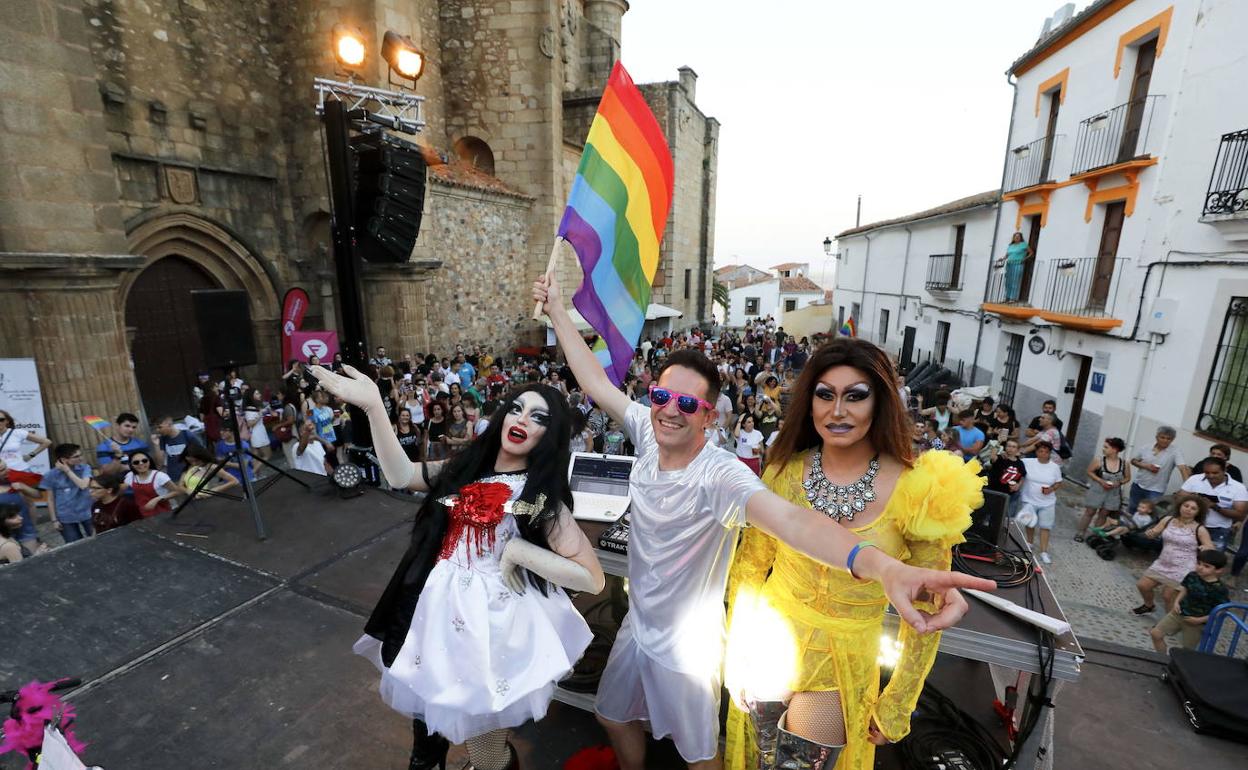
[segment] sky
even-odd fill
[[[1035,43],[1045,19],[1062,6],[1062,0],[876,0],[867,3],[842,0],[631,0],[622,28],[622,60],[636,82],[675,80],[680,65],[698,72],[696,100],[701,111],[721,121],[715,240],[715,266],[744,263],[765,269],[782,262],[809,262],[816,282],[825,283],[829,260],[824,256],[823,239],[854,226],[857,195],[862,195],[862,224],[911,213],[999,187],[1013,93],[1004,70]]]

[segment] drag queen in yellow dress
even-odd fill
[[[909,720],[934,659],[940,634],[921,635],[903,622],[896,640],[886,637],[883,624],[887,601],[879,583],[855,579],[850,573],[826,568],[756,529],[749,528],[736,554],[729,585],[731,621],[725,677],[735,704],[729,712],[725,767],[734,770],[798,767],[814,770],[870,770],[876,746],[899,740],[909,732]],[[944,451],[929,451],[916,459],[912,457],[910,429],[887,354],[868,342],[843,337],[816,351],[795,385],[786,422],[769,454],[764,483],[778,495],[834,518],[891,556],[915,566],[948,570],[953,545],[962,541],[972,510],[983,503],[978,463]],[[891,679],[880,693],[881,662],[892,664]]]

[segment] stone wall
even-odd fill
[[[532,322],[528,321],[533,307],[529,288],[533,278],[525,259],[533,202],[530,198],[438,183],[430,186],[429,212],[413,259],[442,261],[429,282],[422,285],[428,338],[417,350],[453,351],[455,343],[488,345],[496,351],[509,351]]]

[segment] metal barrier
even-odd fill
[[[1217,606],[1210,612],[1197,649],[1202,652],[1213,653],[1221,636],[1224,624],[1229,621],[1234,628],[1226,653],[1227,657],[1235,657],[1235,652],[1240,639],[1248,630],[1248,604],[1233,602],[1229,602]]]

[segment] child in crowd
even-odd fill
[[[625,447],[625,435],[620,426],[615,420],[610,420],[609,424],[609,428],[604,435],[604,439],[603,454],[620,455],[626,454]]]
[[[1215,607],[1229,601],[1228,587],[1218,579],[1227,564],[1227,556],[1222,550],[1205,549],[1198,552],[1195,570],[1187,574],[1183,580],[1169,612],[1149,633],[1156,651],[1164,654],[1167,650],[1166,637],[1181,633],[1183,646],[1189,649],[1197,648],[1209,615]]]
[[[1154,504],[1153,500],[1143,500],[1138,504],[1136,512],[1124,520],[1122,516],[1122,511],[1112,511],[1108,513],[1104,526],[1101,528],[1105,537],[1117,539],[1131,532],[1142,532],[1154,525],[1154,518],[1153,514]]]
[[[196,444],[187,448],[184,456],[188,467],[180,479],[180,485],[188,495],[196,490],[211,470],[216,461],[212,453],[200,445]],[[211,494],[238,487],[240,483],[239,479],[224,469],[218,469],[215,478],[216,484],[209,483],[205,486],[204,493]]]
[[[10,503],[0,503],[0,565],[14,563],[30,557],[31,553],[19,540],[23,524],[22,510],[18,505]]]
[[[241,483],[243,479],[240,468],[246,468],[248,480],[254,481],[256,477],[251,458],[247,453],[250,449],[250,443],[245,439],[241,439],[240,445],[243,451],[243,456],[226,464],[225,469]],[[222,425],[220,429],[220,437],[214,448],[218,459],[226,457],[236,447],[235,436],[232,426]]]
[[[89,492],[92,499],[92,509],[91,513],[92,525],[97,534],[129,524],[142,518],[133,496],[124,494],[124,479],[121,474],[114,473],[100,475],[90,480]]]
[[[89,489],[92,472],[91,466],[83,462],[83,455],[79,444],[63,443],[53,448],[55,467],[42,477],[39,488],[53,492],[47,499],[50,518],[54,526],[60,531],[66,544],[94,535],[91,518],[92,500]]]

